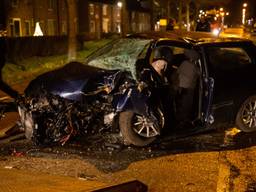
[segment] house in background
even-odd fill
[[[60,35],[67,34],[67,12],[64,0],[11,0],[5,1],[6,13],[6,22],[7,36],[17,37],[22,36],[32,36],[35,30],[35,23],[38,22],[40,23],[41,29],[44,35]]]
[[[78,0],[77,12],[78,16],[78,25],[76,30],[79,35],[90,35],[100,38],[102,34],[117,33],[121,33],[124,25],[127,33],[149,31],[151,28],[151,13],[150,9],[143,8],[138,0],[126,0],[126,6],[123,6],[115,0]],[[52,36],[67,35],[67,9],[65,0],[0,0],[0,1],[4,2],[4,10],[5,14],[3,17],[5,21],[3,22],[7,31],[7,36],[13,37],[28,36],[33,36],[37,22],[39,22],[43,35]]]
[[[87,1],[81,0],[79,2],[79,33],[91,33],[95,34],[104,33],[122,33],[122,21],[125,27],[127,33],[139,32],[143,32],[151,30],[151,10],[148,8],[143,8],[141,4],[136,0],[132,0],[126,1],[125,6],[121,5],[122,1],[108,0],[91,0]]]

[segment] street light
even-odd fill
[[[120,30],[119,30],[121,35],[124,36],[126,36],[127,31],[126,22],[126,17],[127,19],[126,12],[126,0],[120,0],[117,2],[117,6],[119,9],[121,18],[120,19]]]
[[[225,15],[224,8],[221,7],[219,10],[220,10],[219,14],[221,19],[222,25],[223,27],[224,25],[224,19]]]
[[[242,15],[242,24],[244,25],[245,24],[246,14],[246,9],[248,5],[249,4],[245,3],[243,4]]]
[[[120,21],[118,25],[117,26],[117,32],[121,34],[123,31],[122,26],[123,20],[122,16],[123,18],[122,8],[123,4],[122,1],[118,1],[117,3],[118,11],[118,16],[120,19]]]
[[[246,9],[248,5],[247,3],[243,3],[242,16],[242,24],[244,25],[245,24],[246,14]]]
[[[123,5],[121,1],[120,0],[117,4],[118,7],[121,8],[122,8]]]

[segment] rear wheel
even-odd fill
[[[137,114],[131,111],[127,111],[120,113],[119,120],[119,122],[120,130],[124,139],[124,143],[127,145],[131,144],[137,146],[145,146],[153,142],[156,138],[156,136],[160,135],[160,132],[164,125],[164,118],[162,112],[158,109],[154,117],[147,117],[143,115]]]
[[[256,131],[256,95],[254,96],[252,96],[245,100],[243,104],[241,106],[237,114],[236,119],[236,124],[238,128],[239,129],[245,132],[251,132]]]

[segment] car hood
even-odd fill
[[[100,87],[107,83],[113,86],[115,86],[111,84],[117,84],[114,81],[124,74],[128,73],[123,71],[117,70],[106,70],[76,62],[72,62],[59,69],[45,73],[39,76],[31,82],[24,92],[26,96],[34,97],[42,94],[42,91],[45,91],[54,95],[57,95],[64,98],[72,100],[81,101],[83,97],[86,93],[95,91]]]

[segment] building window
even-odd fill
[[[14,25],[14,36],[18,36],[16,37],[21,36],[21,23],[20,19],[16,19],[13,21]]]
[[[102,10],[104,16],[107,16],[108,12],[108,5],[103,5]]]
[[[19,0],[11,0],[11,3],[12,7],[18,7]]]
[[[108,33],[109,31],[109,19],[105,18],[103,18],[102,29],[104,33]]]
[[[50,37],[51,36],[55,35],[55,25],[56,21],[52,19],[48,19],[47,22],[47,33]]]
[[[10,20],[10,26],[11,36],[18,37],[22,35],[21,32],[21,19],[19,18],[14,18]]]
[[[90,15],[94,15],[95,9],[94,8],[94,4],[89,4],[89,11]]]
[[[132,12],[131,16],[133,21],[134,19],[135,21],[135,14],[137,13],[133,12]]]
[[[115,29],[114,32],[121,33],[121,23],[119,22],[115,22],[114,25]]]
[[[30,36],[31,32],[30,31],[30,20],[29,22],[28,20],[23,23],[25,24],[24,31],[24,35],[26,36]]]
[[[52,10],[56,8],[56,0],[48,0],[48,10]]]
[[[61,29],[61,33],[62,35],[66,35],[67,33],[67,24],[64,20],[64,22],[62,22]]]
[[[95,29],[96,25],[95,27],[95,22],[94,21],[90,21],[90,31],[91,33],[95,33],[96,31]]]

